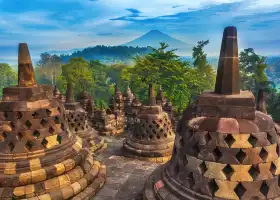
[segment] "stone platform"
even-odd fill
[[[106,182],[102,189],[98,193],[95,197],[91,198],[91,200],[142,200],[142,193],[145,182],[150,174],[160,165],[156,163],[142,161],[135,159],[127,158],[123,156],[122,147],[123,142],[127,134],[122,134],[117,136],[104,137],[105,141],[107,144],[107,149],[102,150],[96,154],[95,160],[103,161],[107,168],[107,177]]]

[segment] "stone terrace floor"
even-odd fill
[[[91,198],[93,200],[142,200],[142,193],[143,187],[150,174],[159,166],[159,164],[148,162],[127,158],[122,156],[122,143],[127,134],[123,134],[118,136],[104,137],[107,147],[96,154],[96,160],[102,161],[106,165],[107,169],[107,179],[105,184],[95,197]]]

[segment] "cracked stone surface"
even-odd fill
[[[107,179],[105,184],[103,188],[99,191],[95,197],[91,198],[93,200],[142,200],[142,192],[145,182],[149,176],[160,164],[148,162],[133,159],[122,156],[122,145],[126,135],[125,133],[117,136],[104,137],[105,141],[107,144],[107,148],[97,153],[95,159],[102,161],[106,165],[107,169]]]

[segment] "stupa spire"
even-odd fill
[[[239,67],[238,62],[239,64],[238,54],[237,31],[236,27],[231,26],[226,28],[225,29],[223,35],[219,61],[217,73],[215,89],[215,93],[230,95],[233,94],[239,94],[240,92],[240,80]]]
[[[28,45],[25,43],[21,43],[19,44],[18,53],[18,86],[21,87],[25,87],[37,85],[36,84],[34,72],[34,71],[30,55],[28,48]]]
[[[155,94],[154,85],[153,84],[149,84],[148,99],[148,105],[152,106],[156,105],[156,101]]]
[[[74,103],[75,102],[74,98],[73,91],[72,83],[68,81],[67,85],[66,96],[66,103]]]
[[[266,114],[267,114],[266,105],[264,97],[264,93],[263,89],[260,89],[258,92],[257,103],[256,108],[257,110],[262,112]]]

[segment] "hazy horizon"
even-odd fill
[[[143,1],[120,0],[116,3],[111,0],[42,0],[38,1],[34,0],[25,1],[17,0],[10,1],[6,0],[0,0],[0,62],[6,62],[12,64],[17,64],[17,46],[20,41],[28,43],[34,61],[38,60],[40,53],[54,51],[62,51],[99,45],[108,45],[113,46],[127,43],[145,34],[151,30],[158,30],[170,36],[193,46],[200,40],[211,40],[205,51],[210,56],[218,56],[220,48],[223,30],[227,26],[236,26],[238,30],[239,49],[254,48],[257,53],[265,56],[280,55],[280,35],[278,34],[280,25],[280,2],[276,0],[201,0],[193,1],[179,0]]]

